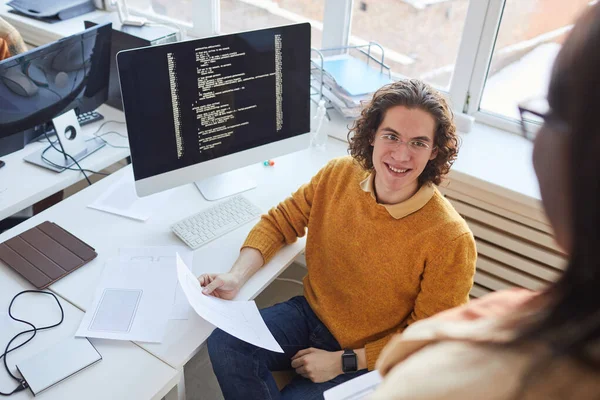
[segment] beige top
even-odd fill
[[[431,199],[435,193],[435,187],[431,184],[426,184],[421,186],[417,192],[410,198],[398,204],[383,204],[384,207],[393,218],[400,219],[417,211],[424,207]],[[371,194],[372,198],[376,200],[374,185],[375,172],[373,172],[360,183],[361,188],[363,191]]]
[[[540,378],[535,380],[520,394],[523,379],[528,373],[533,364],[545,355],[544,348],[532,344],[511,349],[475,342],[480,341],[503,343],[514,337],[514,332],[506,328],[505,320],[495,315],[505,313],[534,294],[530,292],[504,291],[493,295],[497,297],[483,307],[476,301],[472,302],[478,310],[479,318],[464,312],[469,310],[469,305],[448,311],[431,318],[416,322],[392,340],[381,353],[377,366],[385,377],[383,382],[369,400],[393,399],[423,400],[428,399],[466,400],[471,399],[481,400],[530,399],[556,400],[561,399],[600,399],[600,375],[581,367],[570,360],[557,361],[544,370]],[[507,299],[513,303],[510,307],[506,307]],[[498,304],[503,310],[497,314]],[[493,316],[480,317],[486,313]]]

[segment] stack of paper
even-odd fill
[[[172,263],[131,263],[118,260],[107,261],[95,294],[93,302],[85,314],[75,336],[158,343],[162,341],[173,305],[176,286],[164,283],[171,281],[173,276]]]
[[[381,87],[392,82],[385,69],[382,73],[379,69],[347,54],[324,58],[322,72],[320,66],[320,60],[313,59],[313,65],[318,67],[313,69],[313,88],[320,89],[321,77],[323,81],[323,95],[346,117],[356,117],[360,114],[361,102],[369,100],[374,92]]]
[[[249,343],[273,351],[283,353],[283,351],[267,327],[254,301],[228,301],[203,294],[197,278],[190,269],[192,265],[192,252],[186,248],[178,246],[122,248],[118,258],[107,262],[94,296],[93,303],[86,313],[75,336],[147,342],[161,342],[169,319],[186,319],[191,308],[205,320],[234,336]]]
[[[126,173],[104,193],[91,204],[87,207],[142,221],[148,220],[150,216],[166,202],[172,193],[171,191],[165,191],[141,198],[137,196],[132,172],[131,170]]]
[[[120,248],[119,252],[119,261],[126,263],[148,263],[161,266],[169,271],[170,276],[170,280],[164,283],[171,291],[171,286],[175,288],[170,315],[170,319],[181,320],[188,319],[188,315],[191,309],[187,299],[178,281],[176,266],[176,256],[178,253],[188,267],[193,266],[193,252],[184,246],[155,246],[151,247]]]

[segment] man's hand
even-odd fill
[[[343,373],[341,358],[343,351],[331,352],[311,347],[297,352],[292,358],[291,366],[295,369],[297,373],[315,383],[320,383],[328,381]]]
[[[242,285],[241,279],[236,274],[229,272],[230,273],[214,274],[202,274],[198,279],[200,284],[203,288],[203,293],[207,295],[211,295],[215,297],[230,300],[234,298],[238,293]]]

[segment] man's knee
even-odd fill
[[[217,328],[212,332],[207,341],[207,345],[210,358],[213,363],[216,361],[225,359],[231,352],[244,353],[248,347],[246,343],[227,333]]]

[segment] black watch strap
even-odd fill
[[[351,349],[345,349],[342,355],[342,371],[345,373],[356,372],[358,369],[358,362],[356,353]]]

